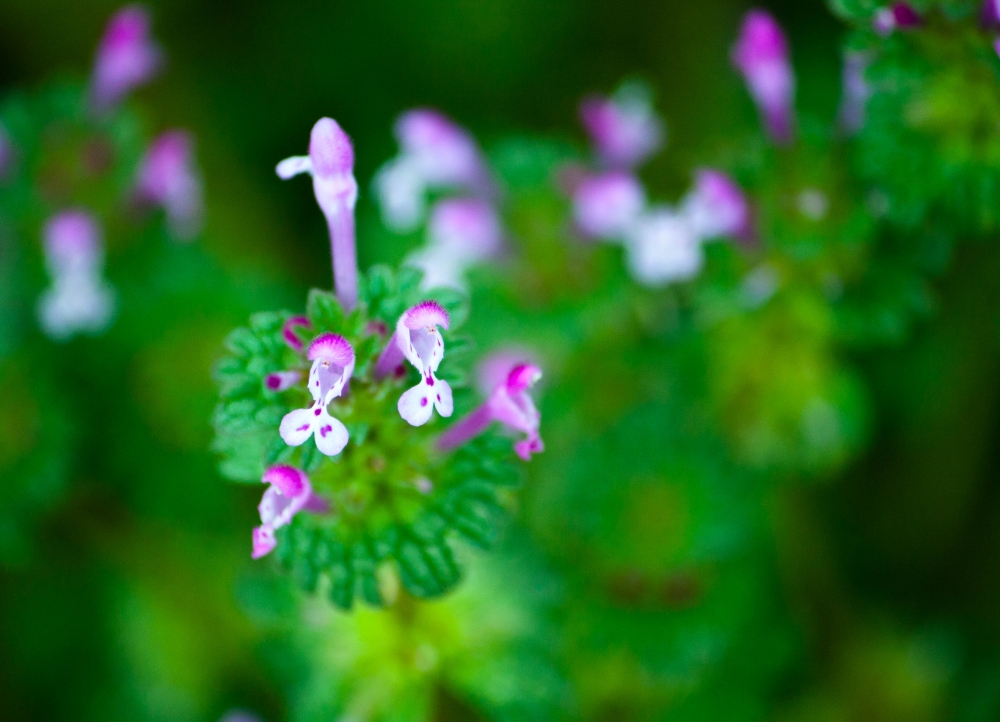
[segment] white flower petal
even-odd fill
[[[349,439],[349,434],[343,423],[328,414],[325,408],[318,418],[318,422],[315,428],[315,441],[318,449],[327,456],[334,456],[340,453],[345,447]]]
[[[423,380],[418,385],[408,390],[400,397],[397,407],[401,417],[413,426],[423,426],[431,417],[434,404],[431,397],[431,390]]]
[[[286,444],[293,446],[298,446],[304,443],[312,435],[315,421],[318,417],[314,412],[318,409],[309,408],[295,410],[285,415],[279,427],[279,434]]]
[[[293,156],[283,160],[276,165],[276,172],[279,177],[286,180],[303,173],[312,173],[312,163],[309,156]]]

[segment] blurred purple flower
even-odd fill
[[[446,329],[450,326],[447,312],[436,301],[423,301],[404,312],[398,322],[394,339],[406,359],[417,369],[421,376],[420,382],[402,395],[397,405],[401,417],[413,426],[421,426],[430,420],[434,408],[442,417],[450,417],[453,412],[452,390],[447,382],[437,378],[435,374],[444,356],[445,350],[439,327]]]
[[[791,141],[793,130],[795,80],[789,57],[787,42],[780,26],[770,14],[762,10],[751,10],[745,16],[737,42],[733,48],[732,59],[735,66],[744,76],[750,93],[757,104],[769,133],[776,143],[785,144]]]
[[[49,220],[43,230],[43,241],[47,267],[53,285],[40,297],[38,311],[43,332],[57,340],[65,339],[77,332],[98,332],[105,329],[110,322],[114,312],[114,294],[102,278],[103,254],[101,232],[94,218],[86,211],[64,211]]]
[[[981,10],[981,21],[984,26],[990,28],[994,28],[1000,25],[1000,0],[984,0]]]
[[[396,123],[395,133],[400,146],[400,154],[382,167],[375,178],[375,187],[385,224],[399,232],[414,230],[424,217],[427,191],[446,188],[464,191],[484,198],[492,195],[493,183],[478,146],[470,134],[442,114],[430,109],[415,109],[403,114]]]
[[[694,188],[688,194],[681,205],[681,217],[696,235],[703,241],[723,237],[731,237],[744,239],[751,235],[751,216],[748,202],[741,188],[725,173],[712,169],[702,169],[696,172]]]
[[[610,171],[603,174],[584,176],[573,190],[573,215],[576,226],[587,237],[609,240],[624,238],[646,205],[645,191],[637,179],[630,173],[623,171]]]
[[[254,529],[252,535],[252,559],[258,559],[270,553],[276,546],[275,530],[289,524],[297,513],[304,510],[319,513],[327,512],[330,506],[318,496],[314,496],[309,478],[304,472],[294,467],[285,465],[277,465],[267,469],[262,478],[262,482],[269,485],[265,491],[258,508],[262,524]]]
[[[147,9],[138,5],[129,5],[119,10],[110,20],[98,46],[90,86],[90,102],[94,111],[103,112],[115,107],[130,91],[152,79],[163,65],[163,53],[150,38],[150,15]]]
[[[864,51],[845,51],[842,74],[842,96],[839,114],[839,124],[844,132],[851,135],[861,130],[864,124],[867,103],[872,94],[871,89],[865,78],[867,70],[871,63],[871,54]]]
[[[317,448],[324,454],[331,457],[340,453],[347,444],[349,437],[347,430],[343,423],[329,414],[327,406],[333,399],[341,395],[354,370],[355,358],[353,347],[341,336],[330,333],[320,334],[310,345],[307,357],[313,362],[308,379],[308,388],[314,402],[307,408],[295,410],[285,415],[279,427],[280,437],[290,446],[299,446],[314,436]]]
[[[331,248],[336,294],[345,310],[353,310],[358,300],[358,271],[357,267],[354,212],[358,191],[357,184],[353,175],[354,153],[350,139],[333,118],[321,118],[312,128],[308,156],[294,156],[281,161],[275,169],[281,179],[288,179],[302,173],[312,174],[315,195],[318,203],[327,219],[331,240]]]
[[[687,221],[672,209],[660,207],[652,209],[641,217],[634,226],[626,243],[629,270],[636,281],[649,286],[657,286],[691,278],[701,270],[704,260],[704,255],[699,236]]]
[[[889,35],[897,29],[912,29],[922,24],[922,18],[908,2],[896,2],[889,6],[878,10],[873,19],[873,29],[880,35]]]
[[[496,256],[502,248],[503,240],[500,221],[491,204],[484,200],[473,198],[450,198],[439,201],[432,209],[428,226],[428,244],[408,257],[407,264],[421,269],[424,273],[423,288],[448,287],[464,290],[464,274],[470,266]]]
[[[541,370],[533,364],[521,362],[507,367],[502,377],[494,386],[487,401],[447,430],[438,440],[438,447],[445,451],[456,448],[485,431],[493,421],[498,421],[511,429],[525,433],[526,437],[514,444],[515,451],[524,461],[530,461],[532,453],[541,453],[545,447],[539,433],[541,416],[527,391],[543,376]],[[507,363],[510,359],[506,355],[499,360],[489,358],[484,362],[492,367],[491,373],[495,373],[501,363]]]
[[[15,146],[6,128],[0,125],[0,180],[5,179],[11,176],[14,167],[15,157]]]
[[[174,130],[165,132],[154,140],[140,163],[137,184],[137,191],[141,199],[163,207],[173,234],[179,239],[190,240],[199,232],[202,224],[204,208],[201,180],[194,167],[193,138],[186,131]]]
[[[646,89],[636,84],[626,84],[610,98],[590,97],[582,103],[580,111],[581,120],[597,150],[598,155],[607,167],[631,169],[641,164],[662,147],[665,134],[663,121],[655,114]]]

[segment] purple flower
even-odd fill
[[[262,524],[253,530],[252,537],[253,546],[252,559],[258,559],[270,553],[276,547],[275,530],[289,524],[297,513],[303,510],[321,513],[328,511],[329,505],[322,499],[314,495],[309,478],[302,470],[286,465],[277,465],[267,469],[262,478],[262,482],[269,485],[265,491],[258,507]]]
[[[655,286],[691,278],[701,270],[704,260],[704,255],[699,236],[685,219],[669,208],[661,207],[650,210],[637,221],[626,244],[629,270],[635,279],[644,285]]]
[[[267,389],[274,392],[282,392],[296,385],[301,381],[302,373],[296,370],[275,372],[267,375],[264,380],[264,384]]]
[[[394,339],[405,357],[420,373],[420,382],[401,396],[397,406],[401,417],[413,426],[421,426],[431,419],[432,409],[436,409],[441,416],[450,417],[453,412],[452,390],[447,382],[436,378],[435,373],[444,356],[444,343],[438,328],[449,328],[449,318],[447,312],[435,301],[423,301],[404,312],[398,322]]]
[[[741,188],[723,172],[712,169],[703,169],[696,172],[695,187],[682,202],[681,213],[682,218],[697,236],[703,240],[725,237],[747,238],[750,234],[750,212],[749,205]]]
[[[358,300],[358,275],[356,255],[354,210],[358,191],[357,184],[353,175],[354,153],[350,139],[333,118],[322,118],[314,125],[311,134],[308,156],[296,156],[285,159],[277,165],[276,172],[284,180],[302,173],[312,174],[315,195],[318,203],[327,219],[331,240],[331,251],[337,297],[346,311],[353,310]]]
[[[585,236],[607,240],[620,239],[626,235],[645,207],[646,199],[644,188],[633,175],[625,171],[610,171],[602,174],[586,176],[577,184],[573,192],[573,215],[576,226]]]
[[[469,133],[442,114],[430,109],[414,109],[401,116],[396,125],[396,135],[404,155],[412,160],[424,181],[432,187],[443,187],[452,186],[473,188],[483,180],[484,167],[477,144]]]
[[[911,29],[921,25],[922,19],[909,3],[903,2],[898,2],[877,11],[873,19],[873,29],[879,34],[885,36],[890,34],[897,29]]]
[[[90,92],[91,104],[94,110],[101,112],[108,110],[116,105],[133,89],[149,81],[161,68],[163,61],[162,51],[152,42],[149,35],[150,15],[146,9],[138,5],[129,5],[118,11],[109,21],[98,47],[91,80]]]
[[[634,84],[626,84],[612,98],[590,97],[581,104],[580,117],[602,161],[607,167],[630,169],[640,165],[662,147],[665,134],[663,122],[655,113],[645,89]]]
[[[204,211],[201,181],[194,167],[193,141],[189,133],[178,130],[164,132],[151,144],[140,164],[137,183],[138,194],[143,199],[161,206],[166,212],[168,222],[175,236],[185,240],[193,238],[200,230]]]
[[[78,332],[98,332],[104,330],[110,322],[114,312],[114,293],[102,279],[103,256],[101,232],[94,218],[86,211],[64,211],[49,220],[43,230],[43,241],[47,267],[53,285],[40,297],[38,311],[42,329],[53,339],[62,340]]]
[[[984,0],[981,11],[981,21],[984,26],[988,28],[994,28],[1000,25],[1000,0]]]
[[[501,364],[507,365],[500,379],[494,383],[487,401],[453,426],[440,437],[437,447],[446,451],[457,447],[480,434],[494,421],[498,421],[509,428],[526,434],[525,438],[515,443],[514,450],[525,462],[530,460],[532,454],[544,451],[544,446],[539,431],[541,416],[527,391],[543,376],[541,370],[533,364],[521,362],[509,366],[509,358],[505,355],[495,362],[492,358],[483,363],[491,368],[491,373],[495,373]]]
[[[407,232],[415,229],[424,217],[427,191],[447,188],[469,192],[482,197],[492,195],[493,184],[477,144],[469,133],[438,112],[428,109],[416,109],[403,114],[396,123],[395,132],[401,148],[400,154],[381,168],[374,181],[385,224],[399,232]]]
[[[282,336],[288,346],[294,350],[301,352],[305,346],[302,341],[296,334],[294,329],[297,327],[311,328],[311,322],[303,315],[289,317],[282,326]]]
[[[439,201],[432,209],[428,227],[428,244],[410,256],[406,262],[424,271],[423,288],[449,287],[465,290],[464,275],[468,267],[497,255],[502,246],[503,240],[500,221],[492,205],[483,200],[474,198],[452,198]]]
[[[328,413],[328,405],[335,398],[341,395],[354,370],[355,358],[353,349],[349,342],[341,336],[325,332],[318,337],[309,345],[308,358],[313,362],[307,385],[314,402],[307,408],[295,410],[285,415],[279,427],[280,436],[289,446],[298,446],[314,436],[317,448],[327,456],[334,456],[340,453],[347,444],[349,437],[346,426]]]
[[[0,179],[6,179],[12,174],[15,158],[15,150],[13,142],[6,129],[0,124]]]
[[[859,131],[864,125],[867,102],[872,95],[872,91],[865,78],[867,70],[871,63],[871,54],[864,51],[845,51],[842,74],[842,96],[839,114],[839,124],[844,132],[851,135]]]
[[[786,39],[779,25],[771,15],[762,10],[751,10],[745,16],[737,42],[733,48],[732,59],[735,66],[744,76],[749,90],[759,109],[770,134],[775,142],[783,144],[790,142],[793,128],[793,107],[795,88],[794,74],[790,62]]]

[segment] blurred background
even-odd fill
[[[747,3],[724,0],[385,0],[381,2],[178,0],[152,3],[155,35],[170,54],[166,74],[137,94],[150,127],[191,129],[205,180],[208,215],[202,244],[220,281],[218,307],[192,305],[178,323],[150,330],[143,350],[116,356],[91,415],[95,426],[74,431],[79,458],[68,494],[0,570],[0,720],[216,720],[232,709],[249,709],[263,720],[362,719],[309,701],[334,689],[335,652],[315,653],[319,627],[332,651],[342,639],[313,618],[331,613],[310,607],[267,565],[249,561],[249,530],[255,522],[259,491],[222,481],[209,448],[216,391],[210,375],[225,333],[257,309],[299,308],[308,288],[330,285],[325,223],[304,183],[282,183],[273,174],[276,161],[303,151],[316,118],[334,116],[355,140],[361,266],[401,260],[412,240],[371,231],[379,221],[369,184],[376,169],[397,151],[391,125],[400,112],[415,106],[435,106],[471,130],[485,147],[509,137],[542,135],[557,142],[584,143],[576,115],[580,98],[636,76],[649,82],[669,129],[668,147],[642,173],[652,196],[677,197],[687,186],[692,168],[756,126],[756,113],[728,55]],[[607,639],[532,634],[535,646],[590,659],[589,668],[568,675],[591,696],[574,714],[593,720],[671,719],[890,720],[1000,720],[1000,314],[1000,255],[976,244],[958,254],[941,281],[935,315],[903,343],[849,359],[859,366],[877,407],[867,452],[828,479],[758,501],[770,541],[763,546],[765,593],[752,582],[725,587],[733,599],[763,596],[733,653],[694,682],[671,683],[663,701],[648,669],[625,662],[628,635],[640,635],[649,610],[624,604],[571,616],[567,626],[606,631]],[[83,77],[114,1],[0,0],[0,87],[30,89],[50,77]],[[765,3],[790,35],[801,115],[829,122],[837,115],[844,27],[819,0]],[[457,693],[458,685],[435,693],[430,720],[491,720],[490,708]],[[519,578],[541,608],[560,595],[528,572],[515,539],[498,556],[496,574]],[[624,448],[646,449],[660,421],[653,417]],[[0,404],[17,409],[16,379],[0,380]],[[696,662],[669,659],[662,675],[681,680]],[[717,700],[735,699],[731,708],[698,702],[698,685]],[[648,697],[634,706],[617,704],[620,692]],[[527,505],[564,504],[558,490]],[[516,662],[541,653],[516,648],[506,653]],[[514,710],[503,719],[557,719]],[[661,520],[654,517],[648,544],[659,544]],[[83,348],[84,365],[101,360],[95,347]],[[114,443],[123,451],[112,458],[101,451]],[[422,719],[402,711],[385,719]],[[535,473],[561,475],[552,464]]]

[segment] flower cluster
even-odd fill
[[[357,272],[354,213],[357,189],[352,141],[334,120],[323,117],[312,130],[308,156],[289,157],[276,166],[280,178],[310,173],[316,198],[329,226],[336,297],[314,290],[305,315],[264,315],[230,337],[232,354],[217,370],[223,401],[216,414],[217,448],[225,454],[224,473],[243,480],[258,478],[268,485],[260,505],[261,526],[253,531],[253,557],[264,556],[277,547],[281,559],[295,568],[306,567],[304,584],[311,588],[322,571],[331,579],[333,601],[349,607],[356,577],[362,596],[371,603],[380,603],[373,568],[384,561],[395,560],[403,583],[416,595],[431,596],[451,587],[459,574],[445,536],[451,530],[478,544],[488,543],[496,493],[488,480],[504,477],[501,446],[483,433],[491,420],[528,436],[513,445],[517,454],[526,460],[543,448],[539,432],[540,415],[526,391],[542,373],[535,366],[517,366],[491,392],[485,424],[478,409],[443,434],[434,431],[433,415],[448,419],[459,405],[469,406],[471,392],[462,385],[462,340],[453,333],[465,314],[459,295],[439,289],[437,297],[425,297],[419,272],[404,270],[397,274],[378,267],[360,279]],[[419,125],[437,117],[424,114],[402,122],[413,168],[421,169],[423,184],[459,178],[461,151],[451,148],[453,176],[435,167],[418,140],[442,144],[441,127]],[[461,208],[441,200],[431,214],[461,213]],[[444,357],[451,343],[458,343],[459,355]],[[304,533],[310,541],[303,550],[298,539]],[[452,204],[477,203],[477,199],[451,200]]]
[[[468,268],[498,255],[503,249],[503,231],[495,205],[496,184],[480,149],[470,134],[443,115],[431,109],[415,109],[403,114],[396,123],[396,134],[401,150],[400,155],[385,164],[376,176],[375,186],[385,224],[397,232],[411,232],[422,223],[427,213],[428,196],[432,193],[444,194],[430,205],[426,244],[412,253],[407,260],[408,264],[423,271],[425,288],[449,287],[461,290],[465,288],[464,274]]]
[[[0,176],[5,187],[30,190],[46,188],[38,200],[41,216],[47,218],[39,235],[50,284],[36,302],[40,329],[53,340],[65,340],[79,333],[99,333],[107,328],[115,315],[115,295],[103,278],[105,254],[104,231],[120,225],[114,215],[121,214],[133,222],[138,208],[153,206],[164,209],[170,235],[179,240],[191,240],[200,230],[203,213],[201,181],[194,162],[192,141],[188,133],[176,130],[163,133],[142,149],[129,147],[137,133],[122,133],[122,126],[134,123],[123,106],[129,94],[155,77],[163,65],[163,53],[150,37],[150,15],[140,6],[126,6],[111,18],[98,46],[87,88],[59,90],[59,103],[48,97],[27,101],[38,106],[0,122]],[[20,202],[11,211],[24,215],[31,204]],[[141,157],[134,167],[120,167],[124,159]],[[74,139],[62,145],[49,140],[50,135]],[[63,129],[57,135],[50,130],[57,126]],[[67,116],[66,108],[78,109]]]
[[[724,237],[749,238],[752,232],[749,206],[740,188],[723,171],[703,169],[696,171],[694,186],[677,207],[649,203],[643,185],[636,175],[636,168],[661,147],[664,135],[663,124],[653,110],[648,95],[640,85],[626,84],[610,98],[589,98],[581,106],[581,118],[594,146],[598,170],[566,173],[573,204],[573,219],[578,232],[587,238],[621,242],[625,246],[628,266],[633,277],[643,285],[658,286],[695,277],[703,265],[703,242]]]

